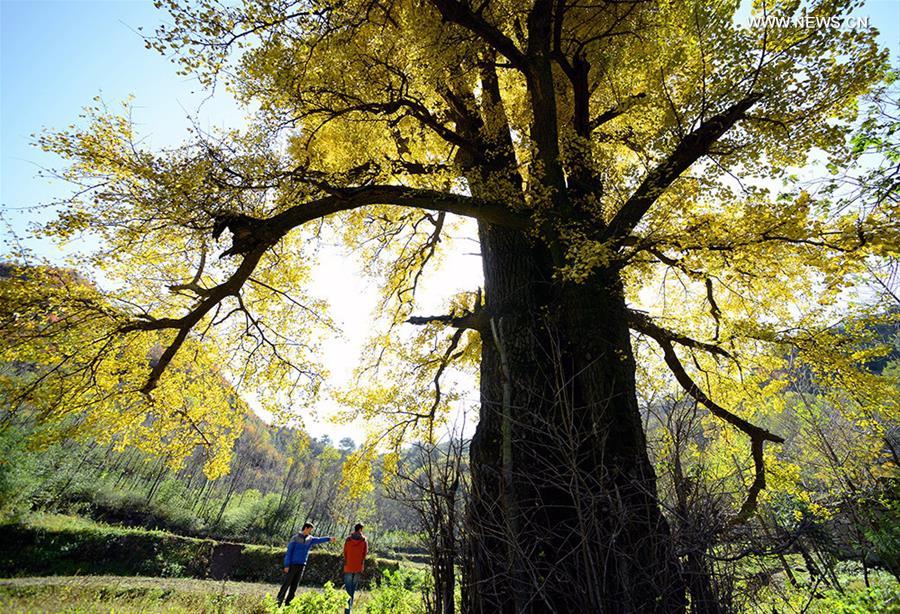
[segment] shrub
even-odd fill
[[[812,603],[807,611],[813,614],[855,614],[865,612],[873,614],[897,612],[897,604],[900,599],[900,590],[896,585],[892,587],[888,586],[865,588],[840,592],[833,590],[826,591],[822,598],[816,600]]]
[[[867,540],[871,543],[874,557],[879,564],[895,574],[900,574],[900,484],[893,483],[893,492],[888,494],[878,505],[873,505],[868,508],[870,523],[868,527],[863,527]]]
[[[234,581],[260,581],[278,583],[282,582],[283,568],[282,561],[285,549],[267,546],[243,545],[239,559],[228,577]],[[314,549],[310,556],[303,578],[303,585],[320,586],[329,581],[341,582],[343,567],[343,559],[341,554],[327,551]],[[400,568],[398,563],[381,559],[368,560],[360,588],[368,587],[373,578],[379,577],[384,571],[394,571]]]
[[[87,508],[85,512],[96,519],[120,524],[165,530],[193,536],[197,536],[201,533],[202,525],[200,520],[183,505],[178,503],[180,485],[172,479],[161,485],[156,497],[148,505],[145,494],[132,491],[116,490],[108,486],[98,488],[96,485],[87,485],[77,495],[84,500]],[[74,494],[68,498],[73,499]]]
[[[371,591],[365,614],[425,614],[426,610],[423,595],[427,589],[428,575],[424,572],[400,568],[395,571],[385,571],[376,583],[376,588]]]
[[[33,457],[28,455],[20,437],[14,429],[0,430],[0,518],[17,518],[30,507],[29,496],[34,489],[34,484],[36,480],[34,476]]]
[[[271,595],[267,595],[263,603],[266,612],[270,614],[341,614],[346,606],[347,596],[344,592],[337,590],[331,582],[326,582],[322,591],[314,590],[297,593],[290,605],[279,608],[275,600]]]
[[[221,521],[216,528],[217,532],[226,535],[246,539],[254,543],[272,543],[273,534],[282,534],[281,528],[288,523],[295,512],[295,508],[287,504],[278,493],[268,493],[264,495],[255,490],[251,489],[242,494],[237,503],[230,504]],[[282,535],[277,538],[278,543],[283,539]]]

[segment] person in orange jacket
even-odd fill
[[[346,538],[344,546],[344,587],[349,596],[345,614],[351,613],[355,592],[360,582],[368,549],[367,540],[363,533],[364,525],[358,522],[354,527],[353,533]]]

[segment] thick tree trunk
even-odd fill
[[[599,275],[584,284],[569,284],[553,279],[550,254],[520,233],[485,225],[480,229],[490,330],[482,331],[483,347],[481,374],[482,407],[478,429],[471,445],[472,492],[469,511],[471,561],[468,609],[471,613],[524,612],[674,612],[684,610],[684,591],[666,524],[657,506],[655,475],[650,465],[636,399],[633,362],[621,283],[614,274]]]

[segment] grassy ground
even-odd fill
[[[228,582],[179,578],[132,577],[112,576],[50,576],[0,579],[0,612],[7,614],[19,614],[45,612],[64,612],[68,614],[125,614],[173,612],[178,613],[264,613],[263,600],[266,594],[276,595],[279,587],[270,583]],[[357,594],[356,604],[363,606],[369,596],[362,592]],[[314,591],[318,589],[300,587],[297,592]]]

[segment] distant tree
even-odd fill
[[[356,448],[356,444],[352,438],[348,437],[344,437],[339,441],[338,448],[342,453],[347,454],[354,451]]]
[[[415,526],[424,537],[429,556],[433,583],[426,607],[429,614],[452,614],[457,611],[456,595],[457,569],[462,561],[464,544],[464,528],[462,504],[467,476],[464,460],[465,441],[457,430],[450,433],[448,439],[437,444],[415,444],[403,463],[399,464],[387,485],[387,491],[390,497],[405,504],[416,516]]]

